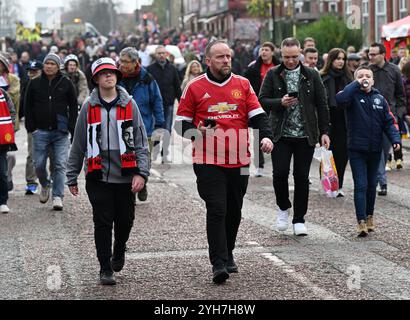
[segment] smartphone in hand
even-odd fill
[[[290,92],[289,91],[288,96],[294,98],[298,98],[298,92],[296,91],[294,92]]]

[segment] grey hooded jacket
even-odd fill
[[[101,145],[103,181],[108,183],[123,184],[132,182],[133,176],[127,176],[125,177],[121,175],[121,166],[119,140],[116,115],[117,106],[111,109],[109,113],[103,106],[101,109],[101,115],[102,121],[101,125],[102,141]],[[74,136],[67,167],[67,185],[72,186],[77,185],[77,179],[84,164],[85,173],[87,173],[87,117],[88,105],[102,105],[97,88],[92,91],[90,96],[84,103],[76,124]],[[117,90],[120,95],[118,103],[119,107],[125,108],[132,99],[133,109],[134,144],[136,149],[137,163],[140,174],[146,181],[149,175],[149,159],[148,142],[145,128],[138,108],[135,102],[125,89],[117,86]],[[109,121],[109,128],[107,125]]]

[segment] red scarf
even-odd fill
[[[139,76],[141,71],[141,67],[139,63],[138,63],[134,71],[134,72],[128,74],[124,72],[121,65],[120,64],[119,68],[123,76],[123,78],[130,78],[137,77]]]
[[[4,95],[1,89],[0,91],[0,150],[4,152],[11,151],[16,151],[17,147],[15,143],[14,128],[12,120],[8,106]]]
[[[132,100],[123,108],[117,105],[117,124],[119,140],[121,163],[121,170],[122,176],[129,176],[138,173],[137,162],[134,143],[133,130],[133,123]],[[102,170],[101,143],[101,106],[99,105],[94,106],[89,105],[88,109],[87,122],[88,127],[87,134],[88,148],[87,146],[88,170],[87,177],[90,177],[99,180],[103,179]]]

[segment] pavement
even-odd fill
[[[192,167],[189,163],[189,142],[174,139],[174,146],[186,147],[184,155],[175,151],[173,159],[186,159],[178,164],[153,163],[148,189],[149,201],[136,204],[136,218],[129,242],[124,270],[117,274],[117,286],[104,288],[98,281],[99,266],[96,258],[91,207],[84,189],[84,176],[80,180],[80,197],[73,198],[66,189],[63,212],[52,211],[51,202],[44,205],[39,202],[38,195],[24,196],[24,172],[26,151],[25,130],[17,132],[18,151],[14,179],[15,188],[10,195],[9,205],[11,213],[0,216],[0,248],[2,255],[0,262],[0,295],[1,299],[90,300],[150,300],[154,301],[171,300],[236,300],[383,300],[410,299],[410,190],[408,182],[410,178],[410,153],[405,149],[404,170],[389,172],[388,197],[377,197],[376,216],[377,231],[364,239],[357,238],[353,201],[353,185],[349,167],[346,173],[344,190],[346,198],[330,199],[322,192],[318,177],[318,161],[312,163],[309,211],[307,217],[308,237],[295,237],[291,231],[279,232],[275,230],[275,198],[270,175],[260,178],[251,177],[244,204],[243,217],[234,254],[240,271],[219,287],[212,283],[205,226],[205,205],[198,195]],[[272,172],[270,162],[267,156],[266,173]],[[402,143],[408,149],[408,140]],[[289,188],[293,190],[292,179]]]

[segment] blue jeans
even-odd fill
[[[377,180],[377,174],[380,162],[381,154],[380,152],[361,152],[349,150],[348,152],[354,183],[354,198],[357,220],[366,220],[368,215],[373,215],[376,196]]]
[[[164,106],[165,127],[165,131],[166,129],[170,135],[164,135],[163,142],[163,152],[162,150],[163,156],[165,156],[169,154],[170,141],[170,137],[172,132],[173,119],[174,109],[174,105],[170,105],[168,106]]]
[[[387,186],[387,178],[386,171],[385,169],[389,154],[390,150],[392,147],[392,145],[389,139],[386,134],[383,133],[382,144],[382,149],[380,161],[377,176],[377,181],[380,186],[380,187],[385,186]]]
[[[53,185],[52,196],[64,198],[64,186],[65,180],[69,146],[69,134],[56,130],[50,131],[38,130],[33,133],[33,159],[37,176],[42,187],[46,187],[50,185],[50,179],[46,167],[47,159],[50,153],[53,158],[53,162],[54,166],[52,174]]]
[[[8,196],[8,185],[7,172],[8,168],[7,157],[7,152],[0,152],[0,205],[5,205],[7,204]]]

